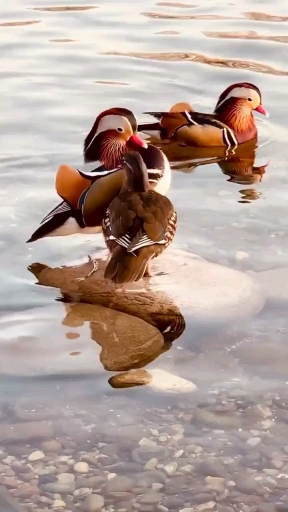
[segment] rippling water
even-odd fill
[[[155,414],[155,426],[181,423],[184,412],[168,399],[164,403],[142,387],[119,395],[107,383],[109,376],[98,361],[99,351],[91,348],[93,334],[87,316],[71,311],[68,319],[67,306],[54,300],[60,295],[55,289],[38,287],[26,266],[37,260],[55,266],[79,258],[102,247],[101,238],[49,239],[27,246],[25,242],[40,220],[58,200],[53,187],[55,170],[61,161],[81,166],[83,139],[99,111],[116,105],[129,107],[141,120],[143,111],[166,109],[178,101],[190,101],[197,109],[212,110],[220,93],[231,83],[239,81],[253,82],[262,90],[264,107],[270,112],[270,120],[257,119],[260,136],[255,165],[264,167],[263,177],[252,184],[233,179],[216,163],[198,166],[190,172],[174,172],[170,196],[177,208],[181,219],[175,244],[212,261],[240,270],[257,272],[285,266],[287,262],[288,233],[287,198],[287,91],[288,83],[287,36],[288,8],[284,2],[253,1],[231,2],[206,0],[201,3],[107,0],[86,4],[72,2],[64,6],[56,0],[51,5],[43,0],[12,1],[0,6],[1,96],[0,144],[1,148],[0,199],[1,362],[3,401],[24,395],[33,403],[58,394],[58,401],[72,413],[87,415],[88,425],[94,405],[100,442],[103,429],[98,423],[95,401],[99,400],[99,418],[111,420],[111,429],[143,422],[141,414],[147,406],[152,410],[148,425],[153,426],[153,408],[163,415],[162,420]],[[193,330],[186,318],[186,331],[160,359],[162,366],[193,382],[203,391],[211,387],[225,388],[225,382],[235,378],[246,382],[257,403],[259,393],[268,392],[277,385],[285,387],[287,363],[286,312],[274,305],[265,309],[257,319],[216,332],[207,326]],[[205,446],[207,435],[201,433],[202,426],[216,429],[216,425],[198,417],[198,442]],[[141,411],[124,413],[109,417],[109,410],[116,410],[122,399],[125,408],[138,404]],[[181,504],[170,506],[169,510],[177,510],[194,501],[186,495]],[[58,377],[33,382],[33,374],[38,378],[53,375]],[[86,362],[95,356],[95,375],[91,363],[88,369]],[[125,496],[127,504],[122,509],[129,510],[129,496]],[[211,404],[202,397],[203,404],[209,408]],[[4,416],[4,423],[11,421],[9,414]],[[226,430],[224,422],[217,428]],[[76,356],[87,353],[83,360]],[[171,410],[176,410],[173,421]]]

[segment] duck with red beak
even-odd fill
[[[213,114],[208,114],[194,111],[189,104],[179,104],[175,106],[168,112],[146,112],[159,120],[155,123],[143,124],[139,125],[138,130],[149,135],[152,134],[162,140],[166,139],[176,141],[182,144],[199,147],[236,147],[240,144],[246,143],[252,141],[257,142],[257,129],[253,113],[254,110],[267,117],[269,116],[262,104],[262,96],[258,87],[250,83],[243,82],[231,85],[220,95]]]
[[[122,165],[122,159],[124,154],[130,151],[135,151],[139,152],[147,168],[148,178],[151,188],[165,195],[170,186],[171,178],[171,170],[168,160],[161,150],[152,145],[148,145],[142,138],[137,135],[137,122],[135,116],[130,110],[122,108],[111,108],[99,114],[84,142],[84,162],[95,162],[96,166],[88,175],[67,165],[61,165],[56,174],[55,188],[62,201],[51,211],[46,215],[28,241],[32,242],[44,237],[69,235],[77,233],[100,233],[103,218],[110,203],[119,193],[126,178],[126,173]]]

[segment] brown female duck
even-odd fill
[[[256,111],[266,116],[269,116],[262,105],[262,96],[259,88],[250,83],[243,82],[234,84],[228,87],[220,96],[218,100],[213,114],[209,114],[193,111],[190,106],[186,104],[177,104],[168,112],[145,112],[155,117],[160,121],[155,123],[143,124],[139,125],[138,130],[150,135],[156,136],[160,139],[165,140],[165,139],[177,141],[181,144],[202,147],[235,147],[243,143],[257,140],[257,129],[254,118],[253,111]],[[180,112],[181,105],[189,108],[185,108]]]
[[[131,150],[137,150],[142,156],[148,169],[148,177],[151,184],[160,193],[165,194],[170,186],[171,178],[171,171],[169,163],[163,152],[153,145],[149,145],[135,133],[137,129],[137,122],[132,112],[126,109],[114,108],[102,112],[97,118],[84,143],[84,162],[97,162],[97,167],[88,174],[75,169],[68,165],[61,165],[56,173],[55,187],[58,195],[62,198],[62,202],[46,215],[37,230],[33,233],[28,242],[32,242],[47,236],[61,236],[79,233],[96,233],[100,231],[103,217],[111,201],[120,191],[126,177],[125,170],[121,167],[122,155]]]
[[[121,283],[137,281],[143,277],[151,275],[149,265],[150,261],[164,251],[172,241],[177,227],[177,214],[170,200],[151,189],[148,179],[147,169],[139,153],[134,152],[124,155],[123,164],[126,174],[126,180],[119,195],[112,201],[103,220],[103,233],[106,244],[111,254],[110,260],[105,270],[104,277],[112,280],[117,283]]]

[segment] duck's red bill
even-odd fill
[[[261,104],[255,109],[255,110],[263,115],[267,117],[269,117],[269,114],[268,113]]]
[[[145,140],[144,140],[140,137],[138,135],[134,134],[135,135],[132,135],[128,141],[129,148],[130,147],[136,146],[140,146],[146,148],[148,147],[148,146]]]

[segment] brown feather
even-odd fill
[[[122,247],[118,246],[114,251],[104,273],[104,277],[110,279],[116,283],[120,284],[137,281],[142,278],[145,272],[147,265],[147,256],[144,250],[136,257],[132,254],[126,252],[126,250]]]

